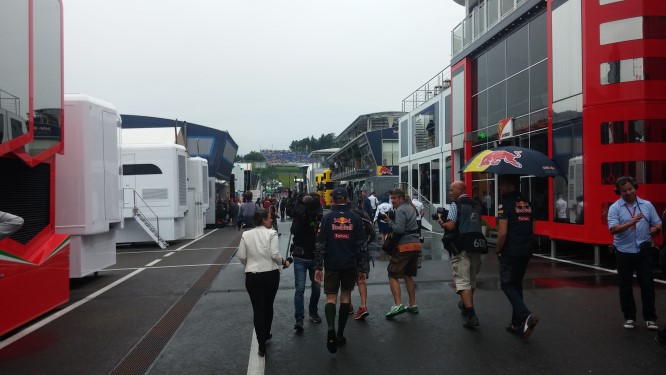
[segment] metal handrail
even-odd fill
[[[448,66],[442,70],[411,94],[402,100],[402,108],[403,112],[408,112],[413,110],[434,97],[438,95],[451,86],[451,77],[450,66]]]
[[[144,205],[153,215],[155,218],[157,225],[156,229],[157,231],[157,235],[158,239],[162,239],[161,238],[159,234],[159,218],[156,214],[145,201],[138,193],[134,188],[123,187],[123,205],[125,205],[125,201],[124,197],[125,193],[125,190],[132,190],[133,194],[133,209],[139,210],[137,205],[136,204],[136,198],[138,197],[139,199]]]

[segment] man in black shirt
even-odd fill
[[[351,293],[356,282],[363,283],[369,270],[368,255],[364,225],[361,218],[350,210],[347,204],[348,193],[346,189],[338,187],[332,191],[333,204],[329,213],[322,218],[320,229],[316,242],[314,255],[316,268],[315,281],[321,283],[323,274],[322,270],[325,265],[324,290],[326,296],[325,315],[328,326],[327,347],[331,353],[335,353],[338,346],[346,345],[346,339],[343,334],[350,310]],[[336,304],[338,291],[340,291],[340,304],[337,336],[335,327]]]
[[[499,189],[502,198],[498,210],[499,226],[497,244],[497,254],[499,258],[501,287],[513,308],[511,324],[507,327],[507,331],[521,335],[525,340],[531,335],[539,319],[531,313],[524,303],[522,283],[532,252],[531,242],[533,231],[533,223],[532,210],[529,204],[516,189],[519,181],[518,176],[510,175],[500,176]]]

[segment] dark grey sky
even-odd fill
[[[286,149],[292,140],[329,133],[339,133],[359,115],[372,112],[400,110],[403,99],[450,63],[450,31],[464,18],[464,9],[452,0],[241,0],[63,0],[65,37],[65,92],[91,95],[114,104],[121,113],[178,119],[228,131],[238,144],[240,154],[263,148]]]

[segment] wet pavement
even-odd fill
[[[252,350],[252,309],[244,285],[243,269],[234,255],[240,234],[233,229],[224,228],[207,232],[207,236],[193,243],[180,242],[163,251],[153,246],[119,247],[118,264],[94,277],[72,281],[72,294],[70,304],[41,319],[44,325],[29,333],[20,330],[4,337],[0,344],[0,374],[97,374],[120,373],[177,374],[237,374],[256,373],[279,374],[371,374],[379,373],[466,374],[577,374],[588,373],[662,374],[666,368],[666,351],[655,344],[653,331],[648,331],[640,317],[636,330],[623,329],[615,274],[601,269],[584,267],[535,256],[530,264],[524,283],[526,305],[542,319],[531,338],[523,340],[504,331],[512,311],[499,286],[497,259],[491,255],[485,256],[474,301],[481,326],[472,330],[463,328],[452,283],[450,264],[437,239],[433,241],[435,250],[424,251],[425,259],[416,279],[419,315],[404,314],[391,319],[383,318],[392,303],[386,275],[387,263],[376,246],[372,249],[376,259],[370,274],[368,306],[370,314],[365,321],[354,321],[350,315],[345,334],[349,342],[334,355],[325,350],[326,324],[306,323],[302,335],[293,330],[293,270],[282,271],[280,289],[276,297],[273,338],[269,343],[266,358],[260,358]],[[589,251],[570,245],[561,252],[570,261],[591,264]],[[666,285],[657,282],[657,313],[666,314]],[[286,251],[290,222],[279,223],[281,249]],[[356,290],[352,296],[353,306],[359,307],[359,298]],[[640,305],[640,290],[636,287],[633,293]],[[324,296],[318,305],[323,318]],[[407,294],[403,284],[403,303],[407,303]]]

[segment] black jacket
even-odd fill
[[[334,205],[329,213],[323,217],[315,248],[315,267],[320,270],[324,267],[330,270],[355,269],[360,272],[369,273],[369,262],[365,231],[362,219],[346,205]]]

